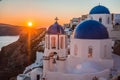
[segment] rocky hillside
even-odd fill
[[[40,28],[42,29],[24,29],[20,35],[19,39],[15,42],[9,45],[2,48],[0,54],[0,79],[5,80],[9,80],[14,77],[21,73],[22,73],[25,68],[25,67],[34,62],[35,58],[36,52],[39,48],[39,45],[38,45],[41,40],[44,39],[45,34],[46,30],[45,28]]]
[[[19,35],[23,28],[24,27],[10,25],[8,24],[4,24],[0,23],[0,36],[7,36],[11,35],[9,36]]]

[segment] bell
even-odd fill
[[[57,63],[56,62],[55,58],[54,60],[53,58],[53,64]]]

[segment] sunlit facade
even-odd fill
[[[90,12],[87,19],[78,24],[74,31],[74,33],[70,38],[70,44],[66,44],[68,39],[65,34],[64,30],[62,26],[58,24],[57,19],[56,22],[54,24],[49,27],[46,33],[45,38],[45,48],[43,56],[43,69],[42,73],[35,73],[38,71],[33,71],[33,70],[29,73],[27,73],[27,76],[33,80],[78,80],[92,80],[95,78],[102,80],[108,80],[110,79],[110,75],[113,75],[111,69],[114,69],[116,65],[114,64],[115,62],[112,55],[112,39],[110,38],[111,36],[110,34],[113,28],[110,11],[106,7],[100,5],[96,6],[95,6]],[[17,80],[24,80],[19,75]],[[70,53],[71,54],[68,54],[68,47],[69,45]],[[35,74],[37,76],[32,76],[34,72]]]

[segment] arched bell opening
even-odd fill
[[[59,58],[58,53],[56,52],[52,52],[50,53],[49,54],[49,60],[50,58],[49,63],[49,70],[52,71],[56,71],[57,69],[57,61]]]

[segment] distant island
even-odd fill
[[[23,29],[23,27],[21,26],[16,26],[8,24],[0,23],[0,36],[15,36],[20,34],[20,33]]]

